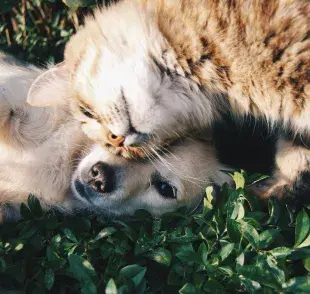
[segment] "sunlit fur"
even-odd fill
[[[124,0],[107,8],[95,10],[94,17],[86,17],[85,24],[71,39],[66,47],[65,61],[61,68],[68,73],[69,98],[74,116],[82,123],[82,128],[88,136],[104,146],[108,143],[106,135],[108,130],[118,136],[127,136],[124,144],[128,146],[138,140],[132,129],[148,136],[147,151],[160,148],[165,141],[181,136],[193,129],[209,126],[219,117],[219,113],[227,111],[229,104],[235,114],[243,114],[252,113],[255,117],[265,119],[271,127],[278,123],[291,128],[294,133],[300,132],[307,137],[310,125],[310,87],[309,83],[310,53],[310,2],[306,0],[190,0]],[[94,113],[93,119],[84,116],[79,109],[82,104]],[[295,169],[300,170],[309,163],[309,156],[304,155],[294,163],[304,161]],[[133,154],[124,149],[123,156],[130,158]],[[286,176],[290,174],[290,169],[279,171]],[[30,99],[33,105],[37,104],[35,99]],[[277,152],[284,154],[280,147]]]
[[[76,157],[83,146],[87,142],[87,138],[80,129],[76,122],[68,118],[66,107],[58,108],[37,108],[30,106],[26,103],[27,93],[32,82],[43,71],[32,66],[19,65],[13,58],[6,56],[0,56],[0,178],[0,219],[17,217],[21,202],[26,202],[30,193],[37,195],[41,200],[44,208],[61,205],[67,197],[72,171]],[[60,94],[55,87],[54,96]]]
[[[9,63],[6,57],[0,57],[0,111],[1,115],[0,160],[0,219],[7,219],[17,218],[20,204],[27,201],[28,196],[31,192],[39,198],[44,209],[55,208],[71,213],[82,208],[108,215],[130,215],[137,209],[143,208],[148,210],[154,215],[160,215],[184,206],[190,211],[198,205],[204,192],[205,187],[210,184],[221,184],[229,180],[225,174],[219,171],[221,167],[216,158],[211,141],[203,142],[194,140],[190,138],[180,142],[171,149],[164,149],[156,155],[150,154],[148,161],[128,161],[121,157],[112,154],[89,140],[81,130],[78,122],[68,114],[66,105],[62,105],[56,108],[36,108],[26,104],[26,97],[28,89],[33,81],[43,71],[35,67],[17,66],[12,58]],[[85,201],[85,195],[81,195],[70,188],[81,173],[88,173],[91,166],[100,161],[117,168],[122,172],[117,173],[116,178],[118,188],[110,194],[98,194],[98,199],[92,203]],[[151,179],[155,171],[178,188],[177,199],[165,199],[157,193],[151,183]],[[54,86],[53,93],[56,99],[65,93]],[[42,95],[52,94],[42,91]],[[48,92],[52,89],[47,87]]]

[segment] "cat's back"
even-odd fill
[[[228,93],[233,107],[239,112],[251,112],[258,116],[262,114],[273,119],[284,118],[288,119],[293,115],[299,116],[304,121],[304,113],[309,113],[310,109],[310,37],[310,2],[306,0],[291,1],[287,0],[277,0],[273,1],[265,0],[196,0],[190,1],[182,0],[178,2],[169,1],[158,1],[158,27],[175,52],[178,60],[188,77],[214,91]]]

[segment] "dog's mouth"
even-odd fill
[[[80,180],[76,179],[73,184],[74,190],[79,197],[83,199],[92,204],[93,204],[93,202],[98,196],[93,192],[91,188],[90,188],[86,185],[83,184]]]

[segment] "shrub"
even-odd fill
[[[41,65],[47,62],[60,62],[63,58],[63,53],[65,44],[78,26],[82,23],[83,17],[86,13],[91,13],[91,9],[97,5],[102,5],[102,1],[92,0],[1,0],[0,7],[0,47],[2,51],[8,52],[21,59],[37,64]],[[103,3],[108,5],[113,1],[107,0]]]
[[[27,205],[23,204],[20,209],[24,219],[16,224],[5,224],[0,230],[0,284],[3,289],[19,291],[15,293],[186,293],[309,293],[310,289],[310,234],[309,213],[303,208],[296,217],[286,204],[270,198],[268,212],[263,211],[258,202],[244,192],[244,182],[252,180],[244,173],[235,172],[233,176],[238,189],[233,189],[223,185],[221,194],[222,202],[214,206],[211,187],[207,188],[202,210],[189,216],[179,212],[166,215],[160,219],[153,219],[144,211],[138,211],[131,223],[118,220],[108,221],[105,217],[66,216],[42,213],[38,199],[30,195]]]

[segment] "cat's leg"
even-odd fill
[[[273,196],[281,199],[285,197],[293,197],[296,202],[308,205],[310,204],[310,149],[300,140],[290,140],[282,136],[277,143],[277,148],[275,160],[275,169],[271,177],[267,179],[254,184],[247,187],[247,191],[262,199],[268,199]]]

